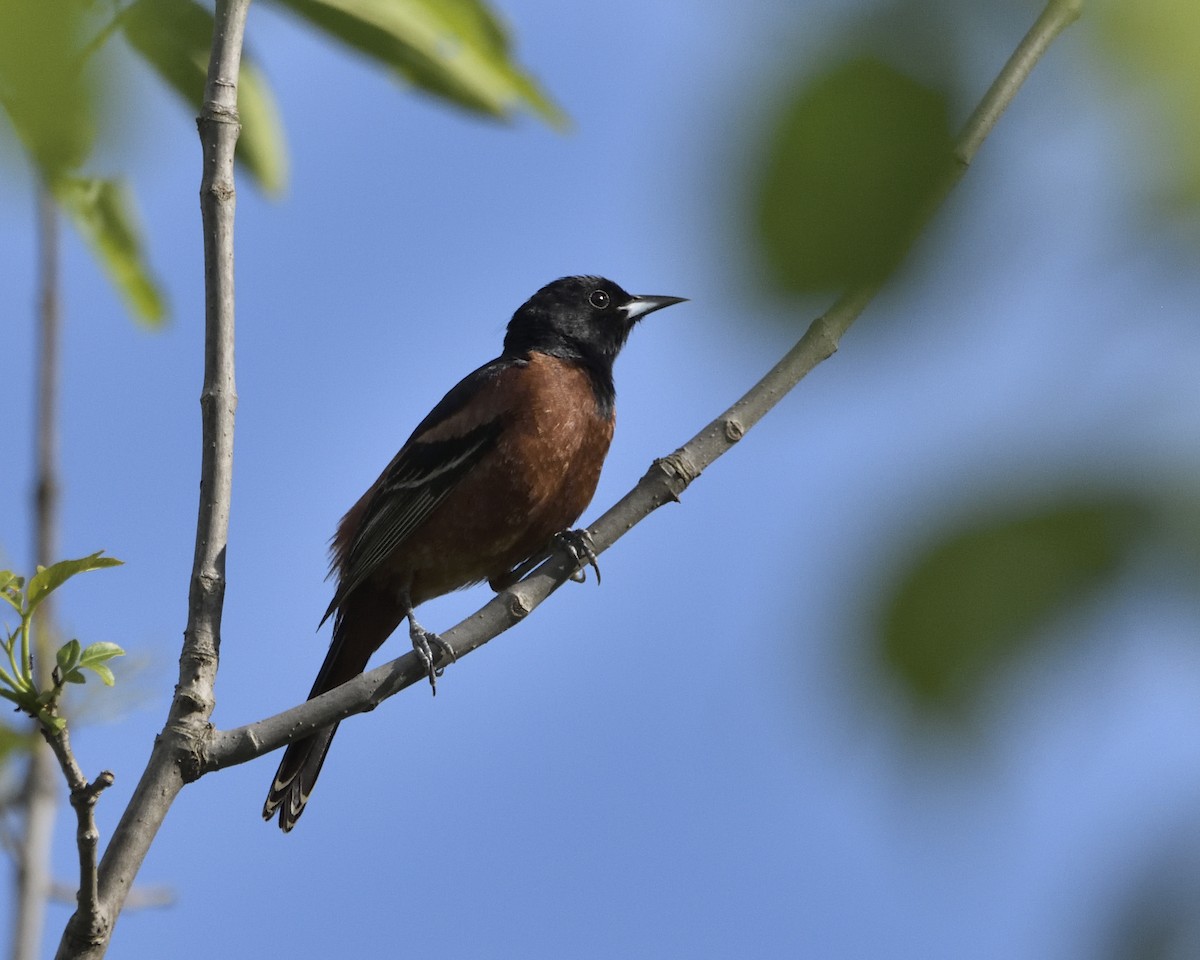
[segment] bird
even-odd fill
[[[333,616],[333,639],[307,699],[315,698],[362,673],[372,655],[406,618],[413,647],[421,657],[436,695],[435,647],[450,655],[441,640],[418,623],[413,610],[427,600],[485,581],[498,592],[511,584],[552,549],[556,537],[565,537],[577,560],[596,562],[583,531],[569,531],[593,497],[616,425],[613,365],[634,326],[651,312],[685,301],[686,297],[631,295],[613,281],[595,275],[561,277],[541,288],[515,311],[507,326],[500,355],[473,371],[454,386],[418,425],[373,484],[342,518],[332,539],[330,577],[336,577],[336,589],[321,624]],[[304,810],[337,729],[336,722],[288,745],[262,808],[265,821],[278,812],[278,827],[289,833]]]

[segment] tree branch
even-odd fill
[[[108,771],[103,771],[92,784],[88,782],[74,757],[66,727],[57,732],[51,732],[43,726],[41,730],[45,741],[57,760],[70,789],[70,802],[77,815],[76,837],[80,869],[80,885],[76,900],[78,913],[97,926],[101,923],[97,862],[99,835],[94,816],[94,809],[100,794],[114,783],[114,775]]]
[[[60,370],[61,315],[59,291],[60,256],[58,212],[48,186],[37,184],[38,262],[39,281],[38,312],[38,355],[36,393],[36,439],[34,493],[34,564],[48,566],[57,554],[59,489],[58,450],[58,409]],[[17,862],[17,898],[11,955],[14,960],[35,960],[40,955],[51,874],[50,867],[53,830],[57,814],[57,778],[54,761],[43,741],[33,738],[23,789],[24,825]],[[48,685],[53,663],[54,616],[52,600],[44,604],[34,638],[36,675],[41,686]]]
[[[638,484],[589,528],[597,555],[604,551],[661,505],[677,501],[689,484],[739,440],[818,364],[835,353],[842,336],[878,293],[886,277],[848,290],[825,314],[815,319],[795,346],[740,399],[675,452],[654,462]],[[227,731],[213,731],[203,749],[195,776],[243,763],[348,716],[373,710],[379,703],[425,677],[420,659],[411,651],[320,696],[268,718]],[[939,203],[963,176],[975,154],[1051,42],[1081,14],[1083,0],[1051,0],[965,123],[954,147],[957,162],[936,194]],[[576,565],[562,549],[521,582],[505,590],[470,617],[439,636],[459,659],[522,620],[565,581]]]
[[[180,660],[179,679],[165,726],[155,743],[149,761],[99,865],[97,907],[91,916],[78,909],[66,926],[57,957],[99,959],[107,949],[113,927],[147,851],[195,761],[196,743],[207,734],[219,654],[225,559],[232,478],[233,429],[236,394],[234,383],[234,290],[233,227],[235,196],[233,161],[240,126],[237,111],[237,83],[249,0],[217,0],[213,41],[202,107],[198,124],[204,160],[200,194],[204,238],[206,315],[205,370],[201,394],[202,426],[201,484],[194,559],[189,592],[189,613]]]
[[[232,453],[233,414],[236,397],[233,386],[232,161],[237,132],[236,79],[248,0],[218,0],[213,51],[200,126],[206,164],[201,196],[205,222],[207,322],[202,487],[188,624],[180,667],[180,680],[164,732],[99,868],[99,929],[90,935],[75,915],[65,931],[58,957],[102,958],[115,921],[146,851],[182,784],[210,771],[246,761],[351,714],[365,711],[424,676],[418,658],[411,652],[323,695],[275,716],[231,731],[211,732],[208,727],[218,655]],[[656,461],[639,483],[591,528],[596,551],[601,553],[659,506],[675,500],[704,469],[731,447],[816,365],[836,351],[840,338],[876,295],[882,281],[849,291],[811,325],[802,338],[758,384],[675,453]],[[966,124],[954,151],[960,165],[947,177],[942,195],[954,186],[977,150],[1051,41],[1081,13],[1081,0],[1052,0]],[[527,577],[442,636],[456,656],[464,656],[525,617],[564,581],[576,563],[560,551]]]

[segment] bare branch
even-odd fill
[[[1033,69],[1055,39],[1082,14],[1085,0],[1050,0],[1033,26],[1029,30],[966,123],[956,145],[955,156],[963,168],[969,165],[978,150]]]
[[[180,660],[179,680],[163,732],[157,739],[149,761],[99,865],[97,909],[91,919],[80,910],[68,921],[57,957],[97,960],[105,954],[114,925],[142,862],[166,814],[195,763],[196,743],[206,735],[218,662],[225,578],[225,559],[232,478],[233,429],[236,394],[234,383],[234,290],[233,225],[235,198],[233,160],[240,125],[237,110],[237,83],[249,0],[217,0],[212,49],[198,128],[204,156],[200,195],[204,237],[206,313],[205,370],[201,396],[202,420],[201,489],[187,623]]]
[[[34,504],[34,563],[48,566],[57,554],[60,481],[58,463],[59,438],[58,421],[61,327],[59,218],[53,198],[46,184],[39,183],[37,190],[38,266],[39,275],[36,402]],[[34,737],[23,788],[24,826],[18,859],[16,917],[13,925],[12,960],[35,960],[40,954],[51,874],[50,865],[53,830],[57,814],[57,776],[54,762],[44,742]],[[54,617],[51,601],[43,605],[35,637],[35,672],[42,687],[48,685],[53,662]]]
[[[114,776],[110,771],[103,771],[92,784],[87,781],[73,754],[66,726],[56,733],[41,727],[44,739],[57,760],[70,788],[70,801],[77,817],[76,837],[80,868],[80,884],[77,900],[77,913],[95,936],[103,928],[103,921],[98,894],[97,854],[99,835],[95,820],[94,809],[99,795],[114,783]],[[51,888],[47,884],[47,895]]]
[[[882,279],[848,291],[825,314],[814,320],[798,343],[739,400],[671,455],[657,459],[639,483],[589,528],[597,555],[602,552],[659,507],[677,500],[685,488],[742,437],[818,364],[835,353],[843,334],[871,302],[882,285]],[[425,677],[419,657],[410,652],[318,697],[269,718],[227,731],[212,732],[194,775],[245,762],[350,715],[373,710],[380,702]],[[962,176],[979,147],[1054,38],[1080,15],[1082,0],[1051,0],[993,83],[959,135],[954,152],[960,163],[948,176],[937,196],[942,199]],[[461,658],[520,621],[565,581],[575,567],[563,549],[524,580],[501,593],[471,616],[440,636],[456,658]]]

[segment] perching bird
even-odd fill
[[[412,610],[422,602],[486,579],[497,591],[510,584],[522,563],[547,553],[554,537],[576,521],[593,496],[615,427],[613,364],[635,323],[649,313],[684,300],[674,296],[632,296],[610,280],[591,275],[562,278],[545,286],[516,311],[508,325],[501,355],[473,372],[454,387],[421,422],[381,475],[342,519],[332,543],[331,573],[337,576],[337,589],[324,617],[335,616],[331,646],[310,693],[309,700],[363,673],[371,656],[407,616],[413,645],[424,661],[435,684],[433,645],[441,642],[417,623]],[[268,821],[278,808],[280,829],[290,831],[303,811],[337,728],[335,724],[287,746],[262,813]]]

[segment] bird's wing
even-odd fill
[[[417,428],[375,484],[357,528],[352,535],[339,565],[339,586],[322,622],[330,616],[360,584],[369,578],[493,447],[503,429],[508,408],[505,398],[504,381],[519,361],[495,360],[473,372],[450,391]]]

